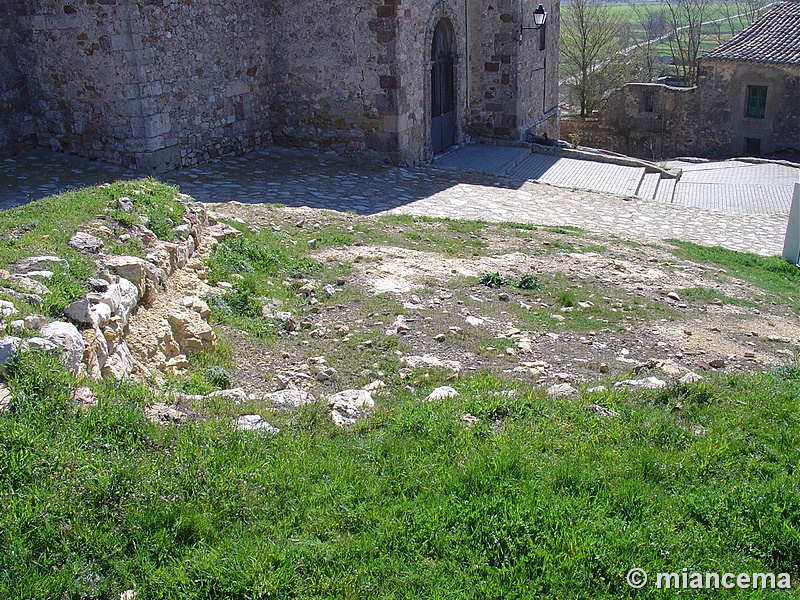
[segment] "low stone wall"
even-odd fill
[[[96,256],[97,275],[87,281],[88,294],[68,305],[63,312],[68,321],[52,321],[39,314],[8,322],[10,328],[18,334],[0,339],[0,370],[16,353],[31,350],[62,348],[67,367],[76,374],[96,379],[111,377],[118,379],[134,376],[141,378],[159,377],[168,372],[178,372],[188,367],[187,353],[213,348],[216,342],[215,334],[208,323],[209,307],[201,298],[205,267],[196,257],[198,251],[206,251],[210,243],[240,233],[226,225],[210,223],[204,205],[187,202],[184,219],[174,230],[179,239],[173,242],[159,240],[152,231],[143,226],[134,227],[129,235],[139,237],[146,250],[146,257],[105,255],[101,251],[111,232],[98,218],[71,237],[70,245]],[[38,256],[17,261],[12,272],[0,271],[0,278],[27,292],[2,291],[36,303],[37,294],[49,293],[46,284],[54,264],[66,265],[65,259],[53,256]],[[150,317],[147,326],[158,333],[154,339],[129,339],[133,322],[160,301],[160,311]],[[188,288],[192,293],[166,299],[171,279],[177,277],[187,277],[190,272],[194,280]],[[12,302],[2,301],[0,307],[4,320],[12,319],[17,311]],[[141,333],[134,333],[134,338],[145,338]]]

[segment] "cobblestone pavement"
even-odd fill
[[[355,212],[361,214],[398,213],[439,217],[578,226],[589,231],[614,234],[627,238],[650,240],[674,238],[767,255],[781,254],[787,219],[786,214],[756,215],[734,214],[669,203],[631,199],[595,192],[576,191],[547,185],[473,173],[446,171],[429,167],[397,168],[376,162],[277,148],[271,148],[193,168],[165,174],[160,179],[179,185],[184,192],[204,202],[280,203],[289,206],[305,206]],[[6,208],[61,189],[138,175],[116,167],[39,151],[2,163],[0,178],[0,208]]]

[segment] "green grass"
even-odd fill
[[[712,302],[718,300],[726,304],[745,306],[756,306],[756,303],[742,299],[732,297],[715,288],[704,287],[680,288],[676,291],[683,300],[708,302]]]
[[[134,181],[122,181],[107,185],[80,189],[44,198],[3,212],[0,221],[0,268],[6,269],[20,258],[37,255],[54,255],[68,260],[68,268],[55,268],[53,278],[45,283],[52,293],[43,297],[43,306],[14,300],[22,315],[39,312],[58,317],[65,306],[85,293],[85,279],[94,274],[95,268],[92,258],[68,245],[70,237],[93,221],[108,228],[117,235],[126,231],[123,227],[142,224],[137,215],[146,215],[154,232],[162,239],[175,239],[171,228],[182,220],[185,208],[181,202],[175,200],[177,189],[149,179]],[[143,256],[145,251],[137,237],[123,243],[114,238],[109,243],[106,252]],[[134,207],[132,215],[116,209],[116,200],[124,196],[130,197]]]
[[[27,355],[9,379],[19,402],[18,413],[0,415],[0,502],[0,596],[6,598],[114,598],[131,587],[144,598],[574,598],[665,597],[651,588],[635,593],[626,587],[623,576],[633,564],[655,571],[790,572],[796,581],[800,559],[800,413],[797,368],[771,374],[711,378],[694,387],[677,387],[641,394],[614,391],[590,398],[620,413],[620,418],[602,419],[586,408],[587,398],[550,401],[540,391],[486,375],[472,375],[454,383],[461,396],[429,404],[418,401],[440,381],[417,380],[415,392],[396,385],[379,402],[374,417],[350,430],[335,429],[318,405],[266,417],[283,431],[276,437],[234,431],[225,416],[165,429],[145,422],[140,408],[151,396],[137,385],[96,385],[101,404],[89,413],[71,410],[60,365],[45,355]],[[458,420],[467,411],[481,420],[471,428]],[[748,592],[737,597],[773,597],[772,593]],[[718,597],[716,592],[694,592],[693,597]]]
[[[727,275],[749,282],[763,290],[768,298],[790,306],[796,311],[800,311],[800,269],[776,256],[765,257],[750,253],[743,253],[719,247],[708,247],[678,240],[667,240],[675,247],[671,250],[676,256],[702,264],[712,264],[721,266]]]

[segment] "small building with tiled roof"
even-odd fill
[[[699,105],[703,117],[720,128],[718,139],[720,146],[714,154],[741,155],[769,154],[786,149],[800,150],[800,1],[788,0],[774,5],[751,25],[725,43],[706,54],[700,61],[700,76],[697,87]]]
[[[698,81],[696,87],[676,87],[655,83],[629,83],[609,94],[595,121],[561,119],[561,137],[577,136],[583,143],[630,155],[649,159],[682,156],[698,156],[712,158],[784,154],[795,158],[800,156],[800,0],[787,0],[774,4],[750,26],[700,59]]]

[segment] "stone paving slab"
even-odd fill
[[[397,168],[380,162],[277,148],[270,148],[242,156],[164,175],[160,179],[180,185],[182,191],[204,202],[280,203],[289,206],[303,206],[355,212],[361,214],[401,213],[452,218],[554,225],[573,225],[590,231],[646,241],[674,238],[768,255],[780,254],[788,215],[766,215],[754,220],[750,215],[720,213],[695,207],[621,197],[475,173],[452,171],[429,167]],[[0,207],[6,208],[35,197],[45,196],[54,185],[63,189],[74,182],[97,183],[140,174],[63,155],[38,155],[35,163],[4,163],[0,178]]]
[[[503,174],[518,179],[534,180],[543,183],[576,189],[583,189],[625,196],[634,195],[645,172],[644,168],[624,166],[541,154],[533,154]]]
[[[464,147],[434,160],[433,166],[446,169],[465,170],[494,174],[502,174],[520,160],[532,153],[528,147],[519,147],[488,145],[479,144]]]
[[[687,182],[682,179],[676,186],[673,202],[680,205],[689,206],[731,214],[749,214],[753,215],[774,214],[786,215],[790,210],[793,192],[793,185],[742,184],[698,183]]]

